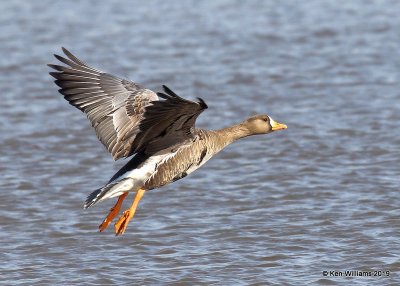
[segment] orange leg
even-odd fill
[[[124,199],[127,197],[128,193],[129,192],[126,192],[119,196],[118,200],[114,207],[111,208],[109,213],[102,223],[99,227],[99,231],[101,232],[107,228],[110,223],[118,214],[122,205]]]
[[[140,189],[137,192],[133,202],[130,208],[123,213],[123,214],[115,224],[115,229],[116,235],[123,234],[125,231],[129,222],[133,217],[134,215],[139,202],[143,196],[145,191],[146,190]]]

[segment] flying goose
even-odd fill
[[[95,69],[83,62],[66,49],[62,48],[66,58],[58,55],[54,55],[63,65],[47,65],[57,71],[49,72],[56,79],[54,83],[60,87],[59,91],[69,103],[86,114],[96,132],[98,138],[111,154],[114,160],[134,156],[104,186],[92,192],[85,201],[84,208],[88,208],[103,200],[118,197],[116,203],[99,227],[100,232],[105,230],[112,220],[118,215],[123,201],[130,191],[136,193],[131,207],[125,211],[115,224],[116,235],[123,234],[134,215],[138,204],[145,191],[160,187],[183,178],[197,169],[225,147],[237,140],[246,136],[269,133],[277,130],[286,129],[286,125],[277,122],[267,115],[254,115],[238,124],[218,130],[195,129],[195,120],[209,106],[199,97],[197,103],[180,97],[163,84],[163,92],[156,93],[138,84]]]

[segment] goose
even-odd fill
[[[195,127],[196,118],[208,107],[204,100],[200,98],[195,101],[188,100],[179,96],[164,84],[162,92],[154,92],[137,83],[101,71],[91,67],[79,59],[66,49],[62,48],[66,57],[55,54],[55,58],[63,64],[47,64],[54,70],[49,73],[55,80],[55,84],[60,87],[59,91],[70,104],[85,113],[95,131],[98,138],[111,154],[114,160],[133,156],[104,186],[91,192],[84,204],[85,209],[107,199],[118,197],[117,201],[98,228],[100,232],[104,231],[120,211],[122,203],[129,193],[135,193],[134,199],[129,209],[125,211],[115,223],[115,235],[124,234],[128,224],[135,214],[138,204],[146,191],[160,187],[181,179],[196,170],[225,147],[241,138],[253,135],[265,134],[288,128],[285,124],[279,123],[267,115],[254,115],[237,124],[218,130],[199,129]]]

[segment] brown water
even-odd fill
[[[202,1],[126,1],[2,1],[0,5],[0,85],[1,89],[0,114],[0,281],[4,285],[271,285],[400,285],[400,217],[399,213],[400,105],[400,1]],[[115,163],[97,140],[84,115],[70,106],[57,92],[45,64],[54,61],[51,53],[60,52],[60,46],[65,46],[89,63],[104,70],[130,78],[156,90],[164,83],[186,98],[203,97],[210,108],[198,119],[198,127],[218,128],[238,122],[254,112],[267,113],[289,126],[289,130],[246,139],[229,147],[199,170],[183,180],[146,194],[135,217],[122,237],[115,237],[111,229],[104,233],[97,233],[98,226],[114,202],[110,200],[86,211],[82,209],[84,199],[94,189],[103,185],[124,162]],[[390,271],[390,277],[323,277],[324,270]]]

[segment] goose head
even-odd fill
[[[248,118],[242,123],[250,133],[250,134],[254,135],[261,134],[266,134],[279,130],[287,129],[287,125],[277,122],[267,115],[256,115]]]

